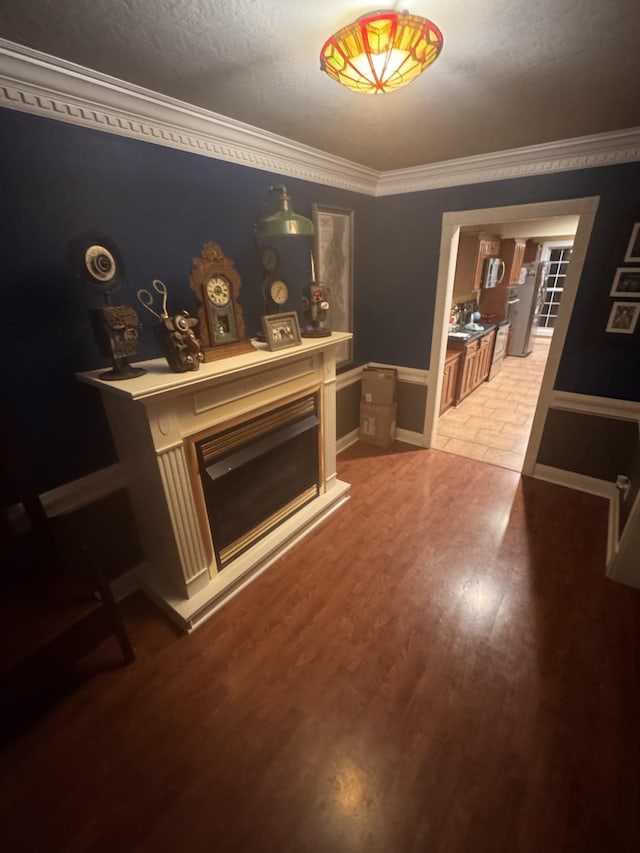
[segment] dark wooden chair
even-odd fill
[[[57,537],[8,430],[6,420],[0,416],[0,475],[3,487],[3,503],[0,515],[0,544],[4,564],[0,594],[0,720],[3,736],[43,709],[61,685],[67,683],[78,661],[110,637],[118,641],[124,664],[134,661],[134,652],[100,560],[102,550],[99,542],[87,542],[76,548],[65,548]],[[9,517],[10,503],[21,502],[29,524],[27,530],[17,533]]]

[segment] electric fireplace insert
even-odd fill
[[[319,495],[320,476],[318,394],[311,394],[228,428],[224,428],[194,442],[201,485],[218,568],[222,569],[243,552],[307,503]]]

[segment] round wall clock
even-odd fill
[[[260,262],[265,271],[272,274],[277,268],[279,264],[279,255],[275,248],[269,245],[264,245],[259,247],[259,254]]]
[[[285,281],[277,276],[268,276],[263,283],[263,293],[265,301],[270,308],[279,308],[286,303],[289,295],[288,287]]]
[[[198,315],[200,326],[199,332],[205,362],[231,355],[235,355],[253,350],[251,343],[245,339],[244,321],[238,299],[241,284],[241,280],[231,259],[227,258],[217,244],[209,242],[203,246],[200,257],[194,258],[192,272],[189,282],[200,304]]]
[[[71,265],[77,277],[91,286],[96,291],[108,297],[120,287],[124,279],[124,264],[118,247],[105,235],[99,232],[88,232],[70,241],[69,254]]]

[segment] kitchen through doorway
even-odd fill
[[[551,342],[551,336],[535,335],[531,353],[526,357],[505,356],[501,371],[490,380],[484,382],[456,406],[452,406],[439,417],[437,435],[432,447],[460,456],[479,460],[521,473]]]
[[[442,328],[435,330],[432,347],[439,347],[437,383],[433,382],[434,397],[425,419],[425,437],[430,439],[429,446],[460,456],[479,460],[523,473],[533,473],[542,429],[551,400],[556,371],[571,313],[597,203],[597,199],[552,202],[483,212],[496,215],[495,220],[480,218],[481,211],[444,214],[436,316],[442,317]],[[509,271],[509,303],[527,290],[517,287],[539,275],[541,287],[535,286],[535,324],[531,324],[522,344],[511,336],[510,347],[497,369],[492,365],[489,379],[464,386],[460,399],[451,402],[451,386],[447,387],[447,363],[455,359],[450,334],[452,327],[464,331],[469,319],[482,339],[482,327],[496,335],[495,329],[515,318],[506,304],[504,317],[489,316],[478,303],[479,314],[473,314],[473,304],[465,300],[463,312],[451,310],[461,306],[457,299],[461,291],[455,279],[459,249],[469,234],[477,234],[480,240],[493,238],[493,257],[500,257],[500,246],[505,251],[515,243],[537,243],[539,248],[532,265],[530,253]],[[574,238],[577,246],[577,260],[570,272]],[[569,279],[568,294],[560,310],[567,275]],[[535,211],[550,215],[526,217]],[[554,342],[553,333],[558,327],[558,340]],[[497,217],[503,212],[507,213],[503,220]],[[477,297],[482,291],[477,289],[472,295]],[[456,218],[460,227],[455,231]]]

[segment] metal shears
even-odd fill
[[[162,298],[162,308],[160,314],[152,307],[154,303],[154,295],[148,289],[138,289],[137,294],[138,300],[142,306],[159,319],[165,319],[168,317],[167,308],[167,299],[168,297],[166,285],[160,280],[154,279],[152,283],[153,288]]]

